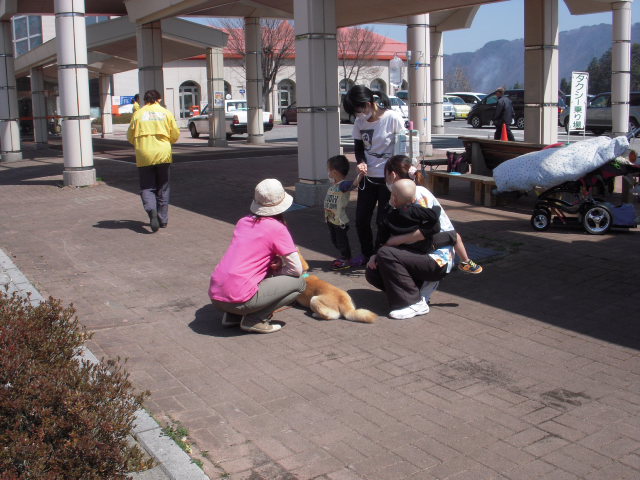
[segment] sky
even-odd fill
[[[490,41],[502,39],[509,40],[524,38],[524,0],[511,0],[507,1],[484,5],[480,7],[469,29],[450,31],[444,33],[444,54],[475,51]],[[612,12],[583,15],[571,15],[563,0],[559,0],[559,31],[571,30],[579,27],[603,23],[612,24]],[[406,27],[395,25],[387,25],[375,24],[371,25],[377,33],[402,41],[406,41]],[[640,22],[640,0],[632,2],[632,23]],[[495,28],[498,22],[500,28]]]
[[[470,28],[466,29],[445,32],[443,36],[444,50],[445,54],[464,52],[473,52],[492,40],[512,40],[524,37],[524,0],[509,0],[501,2],[483,5],[479,9]],[[559,31],[564,31],[586,26],[603,23],[612,24],[612,12],[583,15],[571,15],[563,0],[558,0],[559,8]],[[396,25],[372,24],[371,27],[380,34],[406,43],[406,26]],[[640,0],[635,0],[632,4],[632,23],[640,22]],[[185,19],[200,23],[209,24],[209,19],[189,17]],[[500,28],[495,28],[497,23]]]

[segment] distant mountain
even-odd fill
[[[511,40],[513,41],[501,40],[491,41],[476,51],[444,55],[444,79],[454,78],[457,67],[463,69],[472,86],[471,90],[486,93],[493,91],[497,86],[504,85],[510,89],[515,83],[524,84],[524,39]],[[563,77],[570,81],[572,71],[584,71],[594,57],[598,58],[612,46],[612,26],[608,24],[600,24],[559,32],[559,73],[558,84]],[[632,24],[632,43],[640,43],[640,23]]]

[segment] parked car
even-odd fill
[[[593,132],[596,135],[600,135],[606,131],[612,131],[612,125],[611,92],[597,94],[587,106],[586,113],[586,126],[585,130]],[[628,127],[628,132],[640,126],[640,92],[630,92],[629,122]],[[567,132],[569,131],[569,117],[570,109],[568,106],[559,118],[560,125],[564,127]]]
[[[297,107],[295,102],[282,110],[281,117],[281,122],[283,125],[287,125],[291,123],[297,123]]]
[[[455,119],[466,119],[471,109],[471,106],[464,102],[464,100],[457,96],[453,96],[445,95],[443,99],[447,100],[453,104],[455,112]]]
[[[495,91],[473,106],[467,117],[467,123],[476,128],[480,128],[485,125],[490,125],[494,115],[498,98]],[[515,128],[524,129],[524,90],[520,89],[505,90],[504,95],[511,99],[515,113],[514,118]]]
[[[456,113],[454,105],[447,97],[443,97],[443,118],[444,122],[448,122],[453,121],[456,117]]]
[[[247,133],[247,116],[248,108],[246,100],[235,100],[231,99],[224,102],[225,106],[226,137],[229,138],[233,135]],[[208,121],[209,115],[209,106],[206,104],[201,114],[190,118],[188,122],[188,128],[193,138],[198,138],[200,134],[209,131]],[[265,132],[272,130],[273,126],[273,115],[269,112],[263,112],[263,123]]]
[[[472,107],[476,104],[480,103],[487,95],[483,93],[473,92],[446,92],[445,95],[450,96],[456,96],[460,98],[467,104]]]

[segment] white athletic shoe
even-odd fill
[[[428,281],[425,281],[422,286],[420,290],[420,294],[424,302],[428,304],[430,300],[430,298],[433,293],[437,288],[439,284],[439,281],[432,282]]]
[[[389,316],[394,319],[407,319],[415,317],[415,316],[427,314],[429,311],[429,307],[425,301],[422,298],[420,301],[414,304],[401,309],[394,310],[389,313]]]

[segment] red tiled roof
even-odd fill
[[[396,53],[402,60],[406,61],[406,56],[407,44],[403,42],[372,32],[375,37],[382,40],[382,45],[378,53],[374,58],[378,60],[391,60]],[[228,47],[225,47],[224,52],[224,58],[233,59],[241,59],[244,57]],[[206,55],[202,54],[189,59],[204,59]],[[345,57],[353,57],[354,53],[346,52]],[[295,56],[295,52],[292,54],[286,57],[294,60]],[[244,42],[244,35],[240,35],[239,38]],[[229,31],[228,29],[220,28],[223,31]],[[354,27],[346,27],[350,29]],[[237,31],[241,29],[236,29]]]

